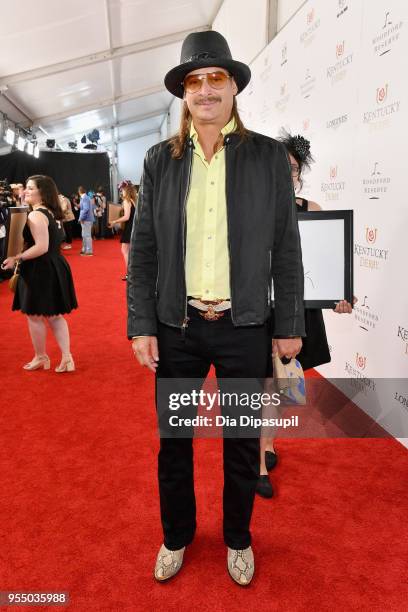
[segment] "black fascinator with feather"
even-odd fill
[[[310,170],[311,164],[315,161],[310,151],[310,141],[298,134],[294,136],[292,135],[284,129],[282,129],[281,134],[278,140],[283,143],[288,152],[295,158],[299,165],[300,175],[305,167]]]

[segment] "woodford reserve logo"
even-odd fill
[[[281,112],[285,110],[289,101],[290,97],[289,91],[288,90],[288,86],[287,82],[283,82],[285,83],[282,83],[279,89],[279,99],[276,101],[275,106],[276,109]]]
[[[287,43],[285,42],[281,49],[281,67],[287,63]]]
[[[345,190],[346,185],[345,181],[337,180],[338,174],[338,166],[329,166],[329,182],[321,182],[321,190],[325,197],[325,201],[338,201],[340,198],[340,193]]]
[[[337,14],[337,18],[341,17],[348,9],[348,6],[346,0],[338,0],[338,8],[339,12]]]
[[[356,304],[353,309],[354,318],[358,322],[360,329],[367,332],[370,329],[375,329],[376,325],[379,321],[379,316],[372,308],[369,304],[368,296],[364,296],[363,304]]]
[[[306,99],[310,97],[315,88],[316,84],[316,77],[312,76],[310,73],[310,69],[308,68],[306,72],[306,74],[305,78],[303,82],[300,86],[300,92],[303,98]]]
[[[332,85],[333,85],[345,78],[348,68],[351,64],[353,60],[353,53],[346,54],[345,49],[345,40],[337,43],[336,46],[336,57],[338,61],[332,65],[327,68],[326,76],[330,80]]]
[[[403,26],[403,21],[401,20],[395,19],[389,10],[387,10],[380,25],[376,35],[372,39],[373,52],[380,57],[390,52],[400,37],[400,33]]]
[[[362,179],[363,190],[365,195],[371,200],[380,200],[382,195],[386,194],[391,184],[391,177],[385,176],[381,170],[382,166],[377,160],[372,163],[372,170],[366,177]]]
[[[301,33],[300,38],[300,42],[307,46],[311,44],[315,36],[316,32],[320,26],[320,18],[316,19],[316,13],[314,7],[306,13],[306,19],[307,29]]]
[[[363,114],[363,123],[368,124],[373,123],[379,120],[388,118],[400,111],[400,102],[399,100],[388,103],[389,85],[388,83],[385,84],[376,88],[375,97],[378,108],[368,111]]]
[[[365,237],[366,243],[371,246],[366,246],[355,243],[354,248],[354,252],[359,258],[359,263],[360,267],[365,267],[371,270],[376,270],[380,268],[380,263],[389,260],[389,249],[383,249],[373,246],[376,243],[378,234],[378,228],[366,227],[365,230]]]

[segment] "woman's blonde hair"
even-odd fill
[[[182,110],[179,130],[177,134],[171,138],[169,142],[173,159],[179,159],[183,156],[190,130],[192,117],[187,105],[186,101],[184,101]],[[234,118],[236,125],[235,133],[238,133],[243,140],[248,134],[247,130],[244,126],[239,114],[235,97],[234,97],[232,110],[230,119]]]
[[[121,189],[123,193],[123,198],[132,202],[136,205],[137,197],[137,190],[136,186],[130,183],[127,183],[121,187]]]

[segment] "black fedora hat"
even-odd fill
[[[219,33],[215,31],[204,31],[206,32],[190,33],[183,42],[181,53],[180,64],[168,72],[165,77],[164,82],[167,89],[174,95],[180,98],[184,96],[183,80],[187,74],[194,70],[213,66],[226,69],[234,78],[238,88],[238,93],[242,91],[250,81],[251,75],[250,68],[244,63],[233,60],[231,54],[228,44],[224,37]]]

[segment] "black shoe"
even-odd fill
[[[256,487],[256,493],[265,498],[272,498],[274,493],[273,490],[270,480],[268,475],[260,475]]]
[[[265,451],[265,462],[266,468],[268,472],[272,470],[276,465],[278,460],[277,454],[275,452],[271,451]]]

